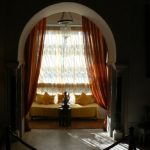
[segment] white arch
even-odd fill
[[[72,2],[60,2],[62,3],[57,3],[49,6],[43,9],[34,15],[28,22],[24,28],[20,38],[19,40],[18,51],[18,58],[19,64],[25,63],[24,62],[24,48],[27,37],[29,34],[33,26],[40,20],[44,17],[47,17],[54,14],[65,11],[72,12],[85,16],[95,23],[101,30],[105,38],[108,49],[108,64],[113,66],[114,67],[115,67],[116,57],[116,47],[114,38],[112,33],[111,30],[107,24],[103,19],[101,16],[91,9],[81,4]]]

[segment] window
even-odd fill
[[[67,91],[71,93],[79,93],[83,92],[90,93],[89,82],[87,74],[84,55],[83,46],[83,38],[82,31],[78,30],[72,30],[70,31],[70,35],[68,37],[64,37],[62,32],[59,30],[47,30],[46,33],[44,45],[42,61],[39,78],[38,83],[38,90],[41,92],[45,92],[45,90],[50,91],[50,93],[55,93]]]

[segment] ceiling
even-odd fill
[[[58,26],[60,25],[56,22],[61,19],[62,13],[58,13],[53,15],[52,15],[48,17],[47,18],[47,26]],[[73,23],[70,25],[77,26],[78,26],[82,24],[81,15],[75,13],[71,13],[72,19],[73,19]]]

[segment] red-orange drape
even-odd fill
[[[25,116],[26,116],[29,110],[34,99],[34,98],[36,91],[38,79],[39,74],[40,70],[42,56],[44,43],[44,38],[46,27],[46,19],[44,18],[36,24],[30,33],[27,39],[25,47],[25,58],[24,75],[24,90],[25,108]]]
[[[84,45],[85,45],[84,49],[86,62],[89,79],[91,90],[93,94],[96,98],[98,104],[104,108],[107,109],[108,101],[108,76],[106,61],[107,53],[107,49],[104,38],[99,28],[93,23],[85,17],[83,15],[82,20],[82,27],[84,38]]]

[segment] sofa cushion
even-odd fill
[[[93,102],[89,96],[88,96],[84,93],[82,93],[76,100],[76,104],[85,105],[93,103]]]
[[[58,98],[58,102],[56,103],[62,103],[64,96],[63,94],[58,94],[57,96]]]
[[[94,96],[90,94],[91,95],[87,95],[89,98],[91,102],[92,103],[96,103],[96,100]]]
[[[43,99],[42,101],[43,95],[41,94],[36,94],[36,98],[35,101],[39,104],[43,104]]]
[[[46,94],[44,94],[42,99],[43,103],[43,104],[47,105],[48,104],[54,104],[54,96],[50,95],[46,92],[44,93]]]
[[[53,99],[55,99],[55,95],[49,95],[50,100],[49,98],[49,104],[55,104],[55,100]]]

